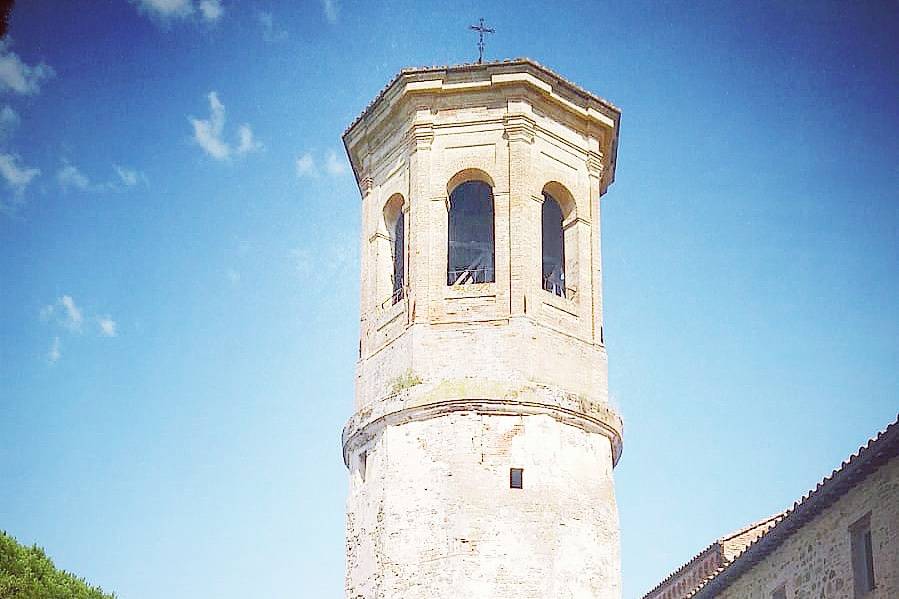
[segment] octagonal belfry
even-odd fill
[[[531,60],[404,70],[394,78],[342,137],[362,194],[361,277],[361,323],[354,413],[343,430],[343,456],[348,469],[346,597],[350,598],[618,598],[620,594],[619,529],[612,470],[621,453],[621,420],[608,404],[607,358],[603,338],[600,199],[614,179],[620,110]]]

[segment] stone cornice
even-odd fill
[[[371,176],[365,176],[360,179],[359,185],[363,196],[367,196],[373,189],[373,185],[374,181]]]
[[[614,180],[615,158],[620,117],[620,110],[608,101],[594,95],[565,79],[553,71],[529,59],[517,59],[509,61],[439,67],[404,69],[386,86],[344,133],[343,139],[352,167],[361,187],[359,163],[355,148],[362,140],[376,131],[403,106],[408,106],[406,99],[425,96],[488,92],[507,93],[509,89],[524,90],[538,95],[578,119],[586,128],[602,128],[608,147],[602,149],[608,153],[603,188]],[[413,147],[429,147],[430,140],[425,134],[421,139],[414,137]]]
[[[349,455],[379,434],[386,427],[427,420],[460,412],[471,412],[479,414],[518,416],[547,415],[561,423],[579,428],[587,432],[606,436],[611,441],[613,466],[618,463],[622,450],[622,420],[608,405],[598,404],[567,396],[557,396],[528,399],[508,398],[453,398],[421,402],[411,399],[404,401],[398,398],[377,403],[362,409],[352,416],[344,428],[342,438],[344,464],[349,465]]]
[[[411,126],[409,130],[410,150],[415,151],[429,149],[434,139],[434,128],[433,123],[428,122],[424,123],[416,123]]]
[[[529,144],[534,142],[535,136],[536,124],[533,118],[525,114],[510,114],[505,117],[504,122],[504,128],[508,141],[512,142],[517,141],[522,141]]]
[[[586,163],[588,171],[591,175],[601,178],[604,170],[602,155],[593,151],[588,151]]]

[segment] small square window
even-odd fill
[[[517,489],[523,489],[523,469],[519,468],[510,468],[510,488]]]
[[[850,526],[851,555],[854,581],[854,596],[858,599],[865,596],[875,589],[873,551],[870,524],[870,512]]]

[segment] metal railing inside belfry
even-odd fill
[[[450,194],[448,209],[448,243],[447,286],[479,283],[491,283],[495,281],[494,228],[494,210],[492,188],[483,181],[471,180],[458,185]]]
[[[380,305],[380,309],[385,309],[395,305],[407,297],[407,287],[404,286],[394,290],[390,297],[383,301]]]
[[[453,248],[463,247],[469,251],[455,251],[455,255],[466,254],[471,255],[473,249],[478,252],[465,266],[448,269],[447,285],[456,285],[495,282],[495,275],[493,263],[493,252],[492,244],[482,244],[471,242],[459,242],[451,241],[450,243]]]
[[[554,270],[550,275],[543,277],[542,285],[543,289],[557,296],[569,299],[573,299],[576,292],[577,291],[573,288],[565,286],[564,273],[558,270]]]
[[[492,282],[495,280],[493,268],[487,267],[481,267],[477,268],[470,268],[459,270],[452,270],[448,272],[448,285],[460,285]]]

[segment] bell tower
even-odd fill
[[[622,452],[622,421],[608,403],[607,359],[603,335],[600,199],[614,179],[620,110],[529,59],[500,62],[402,70],[349,127],[343,138],[362,196],[361,273],[361,323],[354,412],[342,432],[343,455],[350,477],[347,511],[346,597],[350,599],[567,598],[620,598],[619,526],[612,471]]]

